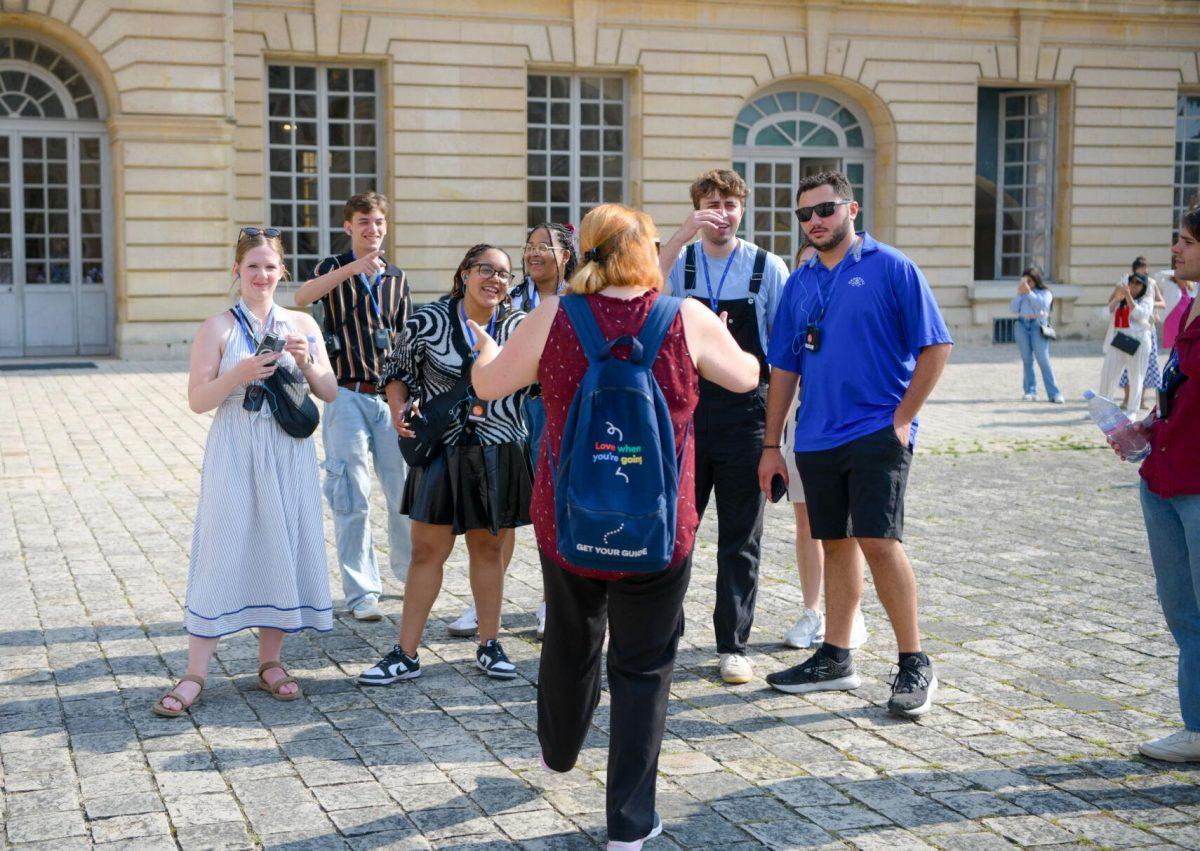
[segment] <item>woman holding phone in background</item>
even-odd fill
[[[326,403],[336,398],[337,388],[316,322],[306,313],[281,309],[273,302],[277,284],[286,274],[279,231],[272,228],[243,228],[238,237],[233,270],[242,295],[236,306],[204,321],[193,343],[188,388],[189,408],[198,415],[216,409],[206,444],[191,552],[185,609],[185,626],[189,634],[187,674],[152,707],[156,715],[179,717],[199,700],[209,663],[222,636],[248,628],[259,628],[259,687],[283,702],[301,697],[300,687],[279,661],[284,633],[310,629],[329,632],[333,625],[315,448],[311,438],[297,439],[286,434],[272,415],[270,394],[259,382],[284,369]]]

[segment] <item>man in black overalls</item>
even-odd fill
[[[745,652],[754,614],[765,499],[758,486],[757,467],[763,446],[768,369],[765,355],[769,326],[777,308],[788,273],[784,260],[736,237],[749,190],[738,173],[723,169],[704,173],[690,187],[695,211],[661,250],[660,259],[667,290],[674,295],[698,298],[726,320],[731,333],[742,349],[754,355],[760,363],[759,388],[746,394],[731,393],[701,378],[699,403],[694,416],[697,509],[701,517],[715,489],[718,516],[717,597],[713,618],[722,679],[732,684],[749,682],[754,670]]]

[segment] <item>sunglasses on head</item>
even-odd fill
[[[843,205],[848,205],[854,202],[847,200],[837,200],[824,202],[811,206],[801,207],[794,210],[796,216],[800,223],[807,223],[815,213],[818,217],[825,218],[833,215],[837,207]]]
[[[245,227],[240,230],[241,235],[251,238],[262,236],[269,238],[277,238],[281,236],[281,231],[273,227]]]

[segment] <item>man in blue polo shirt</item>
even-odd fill
[[[862,593],[862,578],[853,561],[856,540],[870,565],[877,592],[893,626],[899,651],[899,668],[887,707],[891,713],[912,718],[928,711],[938,684],[931,663],[920,647],[915,576],[902,544],[904,491],[918,427],[917,414],[942,373],[953,342],[925,278],[914,263],[897,250],[853,229],[858,206],[845,175],[830,171],[801,180],[796,215],[818,254],[791,275],[772,329],[768,353],[771,372],[764,447],[759,466],[760,486],[766,493],[774,476],[788,477],[779,446],[783,423],[799,382],[800,396],[795,432],[796,462],[804,487],[813,537],[824,541],[827,623],[825,642],[806,662],[766,677],[772,688],[791,693],[856,688],[860,683],[848,650],[852,618]]]

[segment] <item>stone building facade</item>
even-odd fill
[[[733,163],[752,185],[745,236],[786,256],[796,248],[793,187],[805,172],[836,165],[849,172],[864,202],[861,224],[921,263],[959,339],[991,339],[1025,264],[1041,264],[1059,296],[1057,321],[1071,334],[1097,334],[1108,289],[1138,253],[1165,265],[1175,220],[1200,183],[1200,0],[929,0],[919,3],[815,0],[527,0],[521,2],[393,0],[0,0],[0,357],[115,353],[129,357],[182,356],[199,320],[229,304],[233,242],[238,226],[270,224],[286,230],[292,269],[302,275],[320,255],[340,249],[340,203],[350,192],[378,187],[393,199],[389,255],[408,272],[418,296],[443,292],[465,247],[482,240],[518,250],[532,221],[577,219],[596,202],[618,200],[645,208],[668,234],[688,214],[687,184],[701,169]]]

